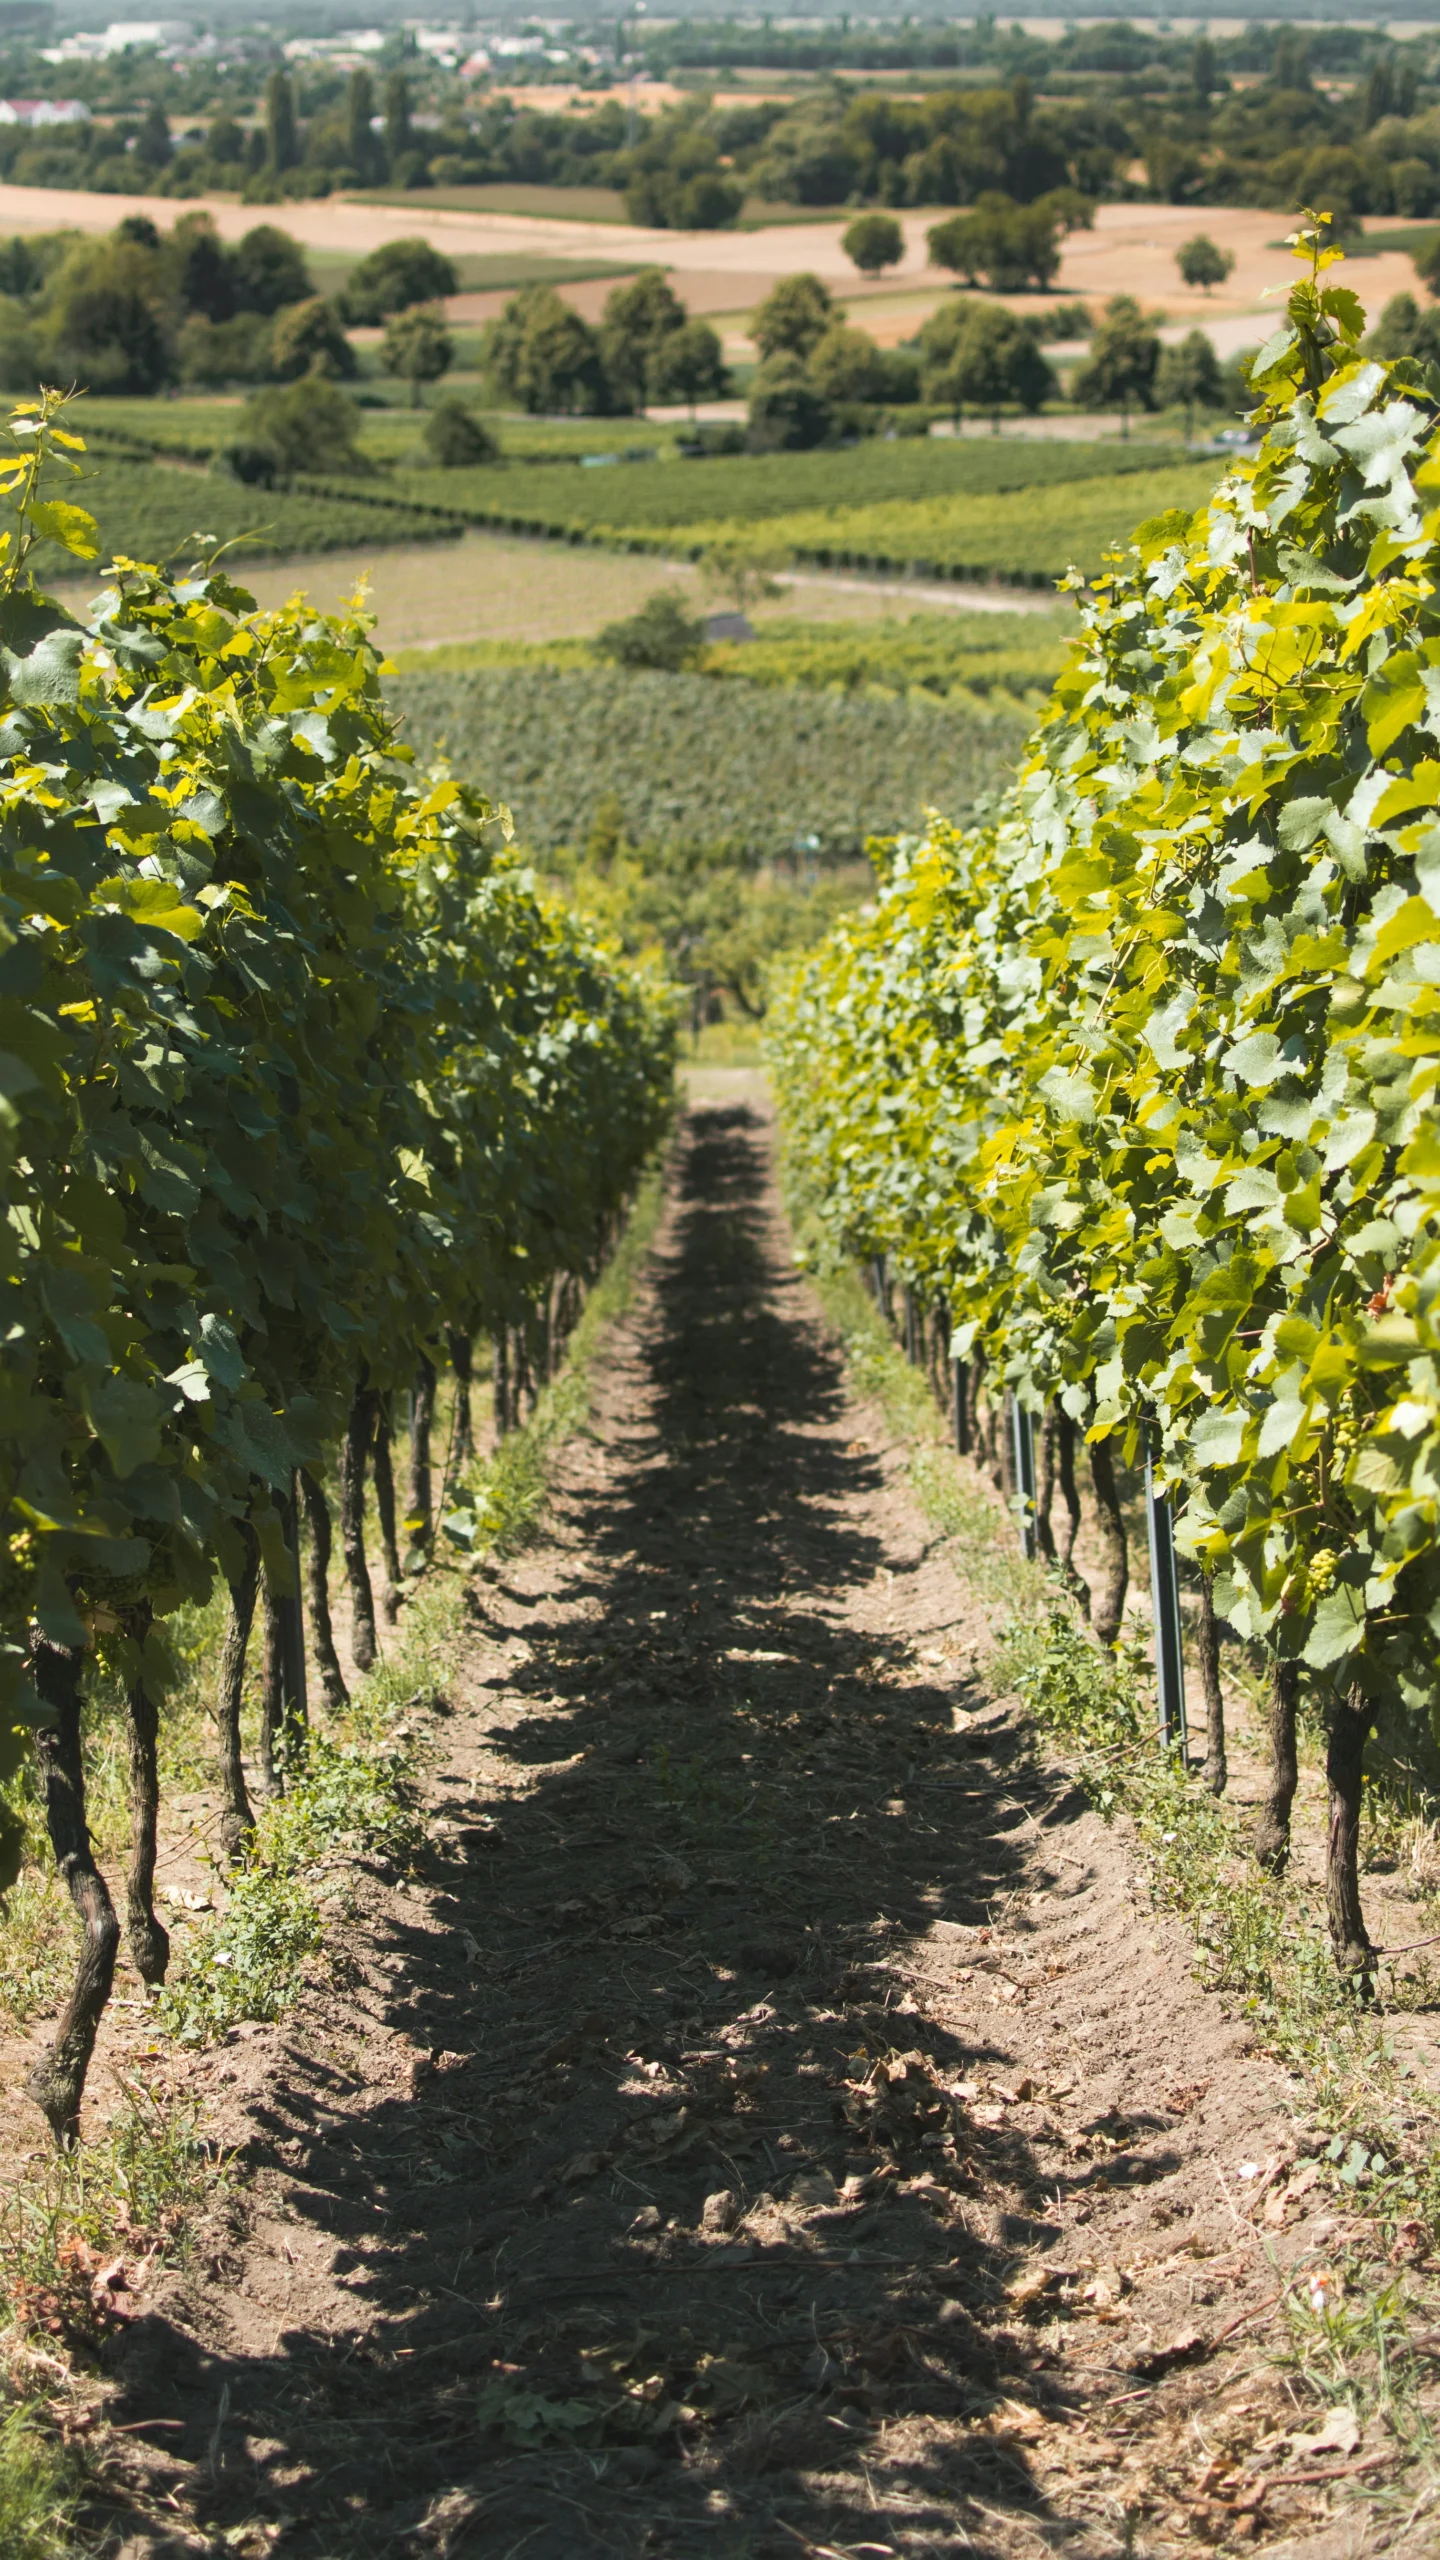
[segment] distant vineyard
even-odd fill
[[[362,549],[454,537],[455,527],[422,510],[394,504],[381,507],[366,498],[247,487],[227,476],[108,458],[84,487],[85,502],[98,522],[102,560],[118,552],[150,562],[165,562],[189,551],[197,534],[239,543],[241,558]]]
[[[1098,572],[1105,552],[1125,545],[1137,523],[1173,509],[1191,511],[1206,502],[1216,481],[1216,465],[1191,465],[1148,471],[1114,484],[1100,479],[973,498],[897,501],[846,510],[814,509],[769,520],[765,531],[779,553],[824,567],[903,570],[946,577],[991,577],[1036,586],[1049,584],[1073,567],[1090,576]],[[734,528],[717,521],[694,522],[678,531],[677,545],[698,553],[733,537]]]
[[[979,615],[934,613],[856,625],[819,625],[797,621],[766,625],[751,642],[714,644],[706,653],[707,674],[767,687],[792,685],[895,695],[918,690],[946,700],[1031,701],[1051,688],[1061,669],[1070,623],[1057,613]]]
[[[460,773],[485,773],[495,795],[512,806],[521,842],[539,852],[584,840],[599,802],[613,796],[633,840],[730,848],[762,860],[805,846],[831,859],[859,850],[869,832],[918,826],[928,806],[964,812],[1005,779],[1023,737],[1024,718],[1003,713],[960,720],[939,704],[793,689],[770,692],[689,676],[527,665],[461,674],[412,673],[394,680],[390,696],[406,717],[405,735],[425,753],[443,746]]]
[[[664,465],[617,465],[589,471],[519,464],[470,470],[396,472],[395,491],[511,524],[595,538],[662,530],[675,532],[724,520],[729,528],[788,517],[799,511],[866,508],[885,503],[982,497],[993,493],[1145,474],[1170,461],[1166,449],[1142,444],[1087,444],[976,436],[960,439],[869,440],[851,449],[736,457]],[[1121,511],[1127,528],[1137,512],[1128,502]]]

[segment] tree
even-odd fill
[[[350,274],[337,301],[350,325],[372,326],[418,304],[436,302],[459,291],[458,276],[453,262],[421,237],[389,241],[360,261]]]
[[[750,402],[747,440],[752,451],[808,450],[822,443],[832,429],[832,406],[812,380],[803,361],[794,353],[780,352],[761,365],[754,379]]]
[[[812,381],[829,401],[872,403],[884,400],[890,378],[883,353],[868,333],[845,323],[838,317],[811,351],[807,366]]]
[[[1196,235],[1176,250],[1176,263],[1184,282],[1189,286],[1202,288],[1208,292],[1216,285],[1224,282],[1232,272],[1235,263],[1233,253],[1221,248],[1206,235]]]
[[[153,102],[145,112],[135,144],[135,158],[140,165],[149,171],[157,172],[168,165],[174,154],[168,119],[162,107]]]
[[[440,468],[467,468],[494,463],[501,457],[498,442],[484,423],[454,394],[448,394],[436,403],[427,422],[423,441],[431,461]]]
[[[486,363],[500,397],[533,413],[596,414],[608,409],[610,396],[598,334],[547,285],[531,285],[513,297],[488,334]]]
[[[38,341],[46,381],[71,380],[92,391],[114,394],[153,394],[175,378],[177,312],[169,259],[123,231],[110,240],[77,242],[55,275]]]
[[[376,174],[379,156],[376,137],[372,129],[375,110],[373,85],[368,71],[360,67],[351,74],[346,97],[346,143],[348,164],[360,180],[369,179]]]
[[[1208,36],[1203,34],[1196,40],[1191,57],[1191,81],[1195,94],[1203,105],[1207,105],[1219,86],[1219,76],[1213,43]]]
[[[665,340],[684,329],[688,313],[660,267],[651,265],[611,292],[604,307],[601,341],[603,359],[617,406],[642,409],[653,390],[653,370]]]
[[[781,278],[755,312],[749,332],[764,362],[784,353],[805,362],[828,328],[834,314],[834,299],[821,279],[807,272]]]
[[[1072,397],[1077,405],[1090,411],[1118,408],[1122,422],[1122,438],[1128,438],[1130,409],[1138,405],[1148,410],[1154,406],[1154,386],[1161,348],[1159,337],[1148,327],[1133,297],[1121,295],[1107,303],[1105,316],[1093,339],[1089,361],[1077,371],[1072,383]]]
[[[387,76],[384,94],[384,145],[391,182],[396,180],[400,162],[412,150],[412,133],[410,119],[410,95],[408,83],[403,73],[397,70]]]
[[[454,342],[439,311],[422,308],[405,312],[390,320],[379,350],[381,366],[387,373],[410,382],[412,405],[421,406],[421,384],[440,379],[449,369],[454,359]]]
[[[205,149],[207,159],[220,168],[233,171],[245,159],[246,137],[242,128],[230,117],[221,114],[213,120],[208,131]]]
[[[282,476],[298,471],[361,473],[368,467],[357,443],[359,415],[352,400],[331,380],[313,373],[283,387],[269,387],[254,394],[241,413],[238,449],[242,452],[262,451],[270,456],[275,473]]]
[[[952,334],[947,352],[935,351],[925,377],[930,395],[951,405],[958,428],[966,405],[989,413],[997,435],[1001,407],[1013,402],[1033,415],[1057,389],[1056,379],[1037,342],[1033,331],[1001,305],[983,302],[960,314],[962,326]]]
[[[1435,240],[1413,254],[1413,262],[1419,279],[1433,296],[1440,296],[1440,235]]]
[[[286,305],[314,298],[315,287],[298,244],[275,225],[260,224],[248,231],[237,245],[232,258],[236,308],[272,316]]]
[[[242,312],[227,320],[214,322],[203,311],[191,311],[180,330],[177,349],[180,378],[186,385],[218,390],[233,382],[265,382],[271,378],[270,347],[272,326],[262,315]]]
[[[219,239],[211,216],[198,212],[185,215],[176,223],[172,238],[172,252],[178,257],[180,296],[188,312],[202,314],[213,323],[230,321],[237,307],[233,259]]]
[[[297,165],[300,154],[293,91],[289,77],[283,70],[277,69],[270,75],[266,91],[266,154],[268,167],[273,175],[280,175]]]
[[[1365,353],[1383,360],[1406,358],[1423,363],[1440,363],[1440,311],[1420,308],[1412,295],[1400,294],[1387,302],[1374,329],[1365,342]]]
[[[658,590],[635,615],[608,625],[599,634],[594,644],[597,655],[622,666],[677,672],[695,663],[705,644],[705,622],[686,613],[684,597],[675,589]]]
[[[899,265],[904,255],[904,235],[900,224],[892,215],[876,212],[862,215],[848,225],[841,242],[842,250],[860,272],[866,275],[878,275],[888,267]]]
[[[683,181],[673,198],[670,216],[670,227],[692,231],[731,228],[737,222],[744,205],[744,189],[719,171],[701,171]]]
[[[1196,329],[1177,344],[1163,348],[1156,371],[1155,396],[1161,407],[1184,406],[1187,444],[1193,440],[1195,406],[1218,410],[1224,406],[1225,396],[1222,372],[1213,344],[1203,331]]]
[[[292,380],[311,372],[339,380],[353,377],[357,370],[356,358],[331,302],[316,295],[305,302],[287,304],[275,320],[271,335],[270,364],[272,373],[278,381]]]
[[[1057,213],[1041,204],[1019,206],[999,194],[985,194],[970,213],[953,216],[928,231],[927,241],[931,263],[948,268],[972,283],[983,280],[995,291],[1016,291],[1030,284],[1042,289],[1048,287],[1060,265]]]
[[[661,340],[650,365],[649,386],[652,397],[662,401],[685,401],[694,419],[697,400],[723,397],[729,384],[721,340],[715,330],[705,321],[693,318]]]

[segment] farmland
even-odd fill
[[[935,576],[1043,586],[1076,565],[1089,574],[1138,521],[1170,507],[1200,504],[1219,473],[1218,461],[1186,461],[1156,442],[1042,440],[1011,437],[869,439],[850,448],[686,460],[676,456],[676,430],[640,420],[568,422],[496,417],[503,459],[480,469],[420,468],[423,414],[388,405],[361,412],[358,446],[369,468],[364,479],[328,474],[273,490],[242,489],[221,470],[198,471],[241,431],[235,401],[190,401],[88,400],[81,411],[94,436],[89,499],[105,544],[137,556],[168,557],[198,529],[243,542],[246,557],[293,557],[430,542],[469,525],[685,558],[736,548],[836,569],[888,567]],[[606,468],[576,468],[583,451],[617,456]]]
[[[102,562],[117,553],[158,563],[195,549],[197,536],[238,545],[241,557],[314,555],[381,543],[414,543],[446,538],[457,530],[418,508],[378,508],[366,486],[339,497],[293,489],[268,490],[246,487],[226,475],[108,458],[84,484],[84,499],[99,528]]]
[[[766,520],[765,539],[781,555],[834,568],[906,568],[918,573],[1046,586],[1073,568],[1093,577],[1107,552],[1126,543],[1137,524],[1172,509],[1193,510],[1206,502],[1219,475],[1215,464],[1188,464],[1141,472],[1124,479],[1077,480],[1012,490],[984,497],[881,502],[865,507],[806,510]],[[724,520],[693,522],[671,536],[680,546],[700,553],[727,541]]]

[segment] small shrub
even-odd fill
[[[676,673],[696,663],[705,644],[705,624],[687,614],[683,599],[676,590],[659,590],[635,615],[608,625],[596,638],[596,654],[620,666]]]
[[[439,402],[428,419],[423,440],[431,462],[444,469],[484,466],[500,460],[500,446],[490,430],[459,400],[452,397]]]

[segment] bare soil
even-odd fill
[[[468,1583],[468,1633],[431,1755],[428,1847],[416,1876],[365,1871],[298,2011],[186,2066],[243,2173],[189,2266],[156,2278],[103,2353],[107,2470],[125,2551],[304,2555],[731,2555],[1138,2553],[1269,2544],[1341,2560],[1361,2549],[1387,2439],[1310,2447],[1317,2412],[1265,2353],[1281,2273],[1346,2242],[1307,2160],[1303,2098],[1192,1977],[1189,1942],[1146,1908],[1123,1831],[1108,1829],[984,1679],[995,1627],[953,1547],[927,1531],[880,1415],[853,1400],[777,1206],[761,1080],[729,1079],[730,1100],[692,1102],[675,1155],[666,1217],[640,1293],[603,1354],[592,1421],[563,1458],[547,1544]]]

